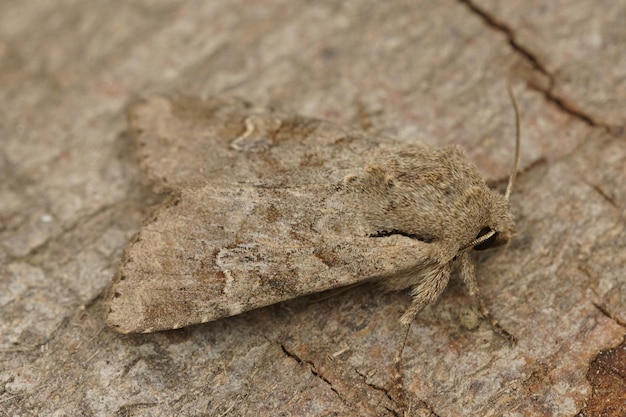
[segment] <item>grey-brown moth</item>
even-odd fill
[[[470,291],[479,301],[478,288],[470,251],[506,244],[516,231],[507,198],[514,178],[512,174],[506,196],[489,189],[478,170],[458,146],[434,147],[421,144],[409,145],[387,138],[344,129],[323,121],[255,107],[242,100],[221,98],[153,97],[135,104],[129,109],[129,130],[135,142],[137,155],[146,178],[155,191],[169,195],[149,217],[126,250],[121,266],[106,295],[106,324],[120,332],[153,332],[206,322],[304,295],[376,279],[388,290],[410,288],[412,303],[401,319],[408,324],[422,308],[436,299],[446,286],[452,270],[457,267]]]

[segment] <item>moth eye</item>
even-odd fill
[[[480,231],[476,237],[476,239],[478,239],[487,234],[491,231],[491,228],[489,227],[483,227]]]
[[[473,249],[478,250],[484,250],[489,249],[493,247],[499,246],[498,242],[498,238],[499,232],[495,232],[492,236],[483,242],[479,244],[474,246]],[[475,238],[478,239],[484,236],[493,230],[489,227],[483,227]]]

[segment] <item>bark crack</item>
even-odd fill
[[[607,309],[602,305],[598,303],[594,302],[592,302],[592,303],[601,314],[612,320],[620,326],[625,327],[626,327],[626,323],[623,322],[616,317]]]
[[[602,187],[594,183],[589,182],[585,180],[585,181],[589,187],[590,187],[599,195],[612,206],[620,211],[621,209],[613,197],[606,192]]]
[[[622,321],[616,316],[601,302],[591,301],[592,305],[603,315],[613,321],[617,324],[622,327],[626,327],[626,322]],[[594,272],[588,266],[583,264],[578,266],[578,270],[580,271],[597,283],[598,278]],[[591,286],[591,290],[597,298],[597,299],[602,300],[602,298],[595,289]]]
[[[464,4],[474,13],[481,17],[486,24],[496,30],[506,35],[509,43],[515,51],[519,53],[539,72],[548,77],[550,89],[552,88],[554,82],[553,77],[541,62],[537,56],[529,50],[524,47],[516,40],[514,31],[505,23],[487,11],[479,7],[470,0],[458,0]]]
[[[343,403],[352,408],[352,404],[343,397],[337,389],[333,386],[332,382],[325,377],[319,372],[317,368],[313,362],[305,359],[300,358],[297,354],[288,350],[283,344],[279,344],[281,349],[285,355],[295,360],[299,364],[308,366],[312,374],[328,385],[328,386],[337,396]]]
[[[540,93],[550,102],[556,106],[562,111],[580,120],[591,127],[601,127],[609,131],[613,130],[609,125],[601,121],[596,120],[591,116],[587,114],[576,105],[563,98],[558,96],[554,93],[554,89],[556,82],[554,74],[549,71],[536,54],[521,44],[516,38],[514,30],[504,22],[486,10],[479,7],[471,0],[457,0],[461,3],[467,6],[471,12],[477,15],[490,27],[502,33],[506,36],[511,47],[525,59],[531,66],[534,69],[547,78],[547,86],[542,86],[535,82],[530,82],[528,87]]]
[[[362,378],[364,384],[373,389],[377,391],[381,392],[390,400],[392,404],[398,405],[397,401],[394,400],[388,389],[376,385],[367,381],[367,376],[356,369],[355,368],[355,372]],[[395,409],[391,409],[387,407],[384,407],[396,417],[402,417]]]

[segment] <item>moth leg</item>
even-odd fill
[[[480,294],[478,283],[475,272],[475,266],[468,251],[464,251],[461,255],[459,260],[460,264],[461,275],[470,295],[478,305],[479,314],[484,318],[489,316],[489,311],[484,304]]]
[[[408,336],[411,323],[407,324],[402,326],[405,330],[403,339],[399,349],[394,359],[394,366],[392,370],[391,386],[388,390],[389,394],[404,411],[408,408],[406,402],[406,392],[404,388],[402,369],[402,357]]]
[[[426,306],[437,299],[446,287],[449,280],[451,269],[449,264],[445,264],[433,269],[426,271],[419,283],[411,289],[412,302],[410,306],[403,315],[400,320],[402,324],[407,325],[412,322],[417,314]]]
[[[489,311],[485,306],[480,295],[476,276],[474,263],[472,261],[469,252],[465,251],[460,257],[461,274],[470,294],[476,301],[478,303],[479,311],[483,318],[488,320],[494,331],[506,340],[510,345],[514,345],[517,341],[516,337],[503,328],[491,315]]]

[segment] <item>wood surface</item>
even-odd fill
[[[21,1],[0,1],[0,324],[0,415],[193,416],[625,416],[626,252],[626,148],[624,128],[626,117],[626,1],[575,0],[567,2],[462,0],[389,2],[287,1]],[[471,331],[462,319],[471,297],[455,276],[439,301],[418,315],[405,339],[398,318],[411,302],[405,293],[382,294],[360,287],[322,300],[312,295],[194,327],[145,335],[119,335],[104,326],[103,295],[121,261],[122,253],[150,209],[161,197],[144,185],[125,129],[128,104],[153,94],[235,97],[409,142],[461,146],[495,188],[504,188],[513,152],[514,115],[505,89],[510,78],[521,108],[523,133],[521,169],[512,199],[518,234],[508,247],[477,254],[477,274],[484,300],[501,326],[519,339],[512,347],[485,322]]]

